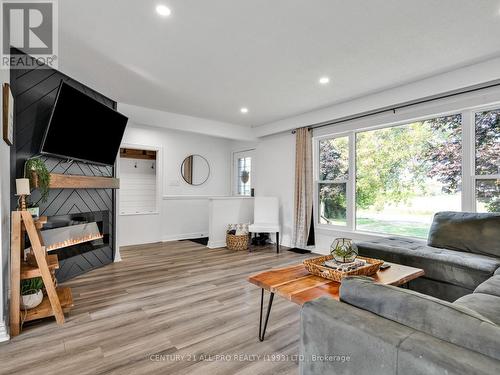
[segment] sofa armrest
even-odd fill
[[[381,375],[394,374],[471,374],[484,375],[496,373],[500,365],[500,361],[454,344],[439,339],[377,315],[342,302],[325,297],[304,304],[301,313],[300,375],[327,374],[350,374],[354,375],[367,374]]]
[[[500,327],[495,324],[477,312],[461,305],[444,301],[406,289],[374,283],[372,279],[365,277],[346,277],[342,282],[340,289],[340,297],[341,301],[373,313],[385,318],[440,339],[463,347],[491,357],[500,360]]]
[[[301,312],[300,373],[304,375],[333,373],[338,374],[365,374],[382,375],[397,374],[397,347],[415,330],[395,322],[383,318],[369,312],[329,298],[325,297],[304,304]]]

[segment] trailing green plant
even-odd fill
[[[32,175],[32,171],[36,173],[38,181],[38,187],[41,194],[41,198],[42,202],[46,202],[49,194],[50,177],[50,173],[45,164],[44,161],[38,158],[31,158],[26,161],[24,168],[24,177],[31,179]]]
[[[21,281],[21,295],[25,295],[32,294],[37,292],[43,288],[43,281],[41,277],[37,277],[33,278],[27,279]]]

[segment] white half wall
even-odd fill
[[[1,303],[0,316],[0,341],[4,341],[9,339],[6,326],[6,318],[8,315],[8,308],[9,270],[10,242],[10,148],[3,139],[3,136],[0,136],[0,247],[0,261],[1,266],[0,271],[0,299]],[[0,70],[0,87],[3,87],[3,83],[10,83],[10,71],[6,70]],[[3,116],[0,116],[0,129],[3,129]],[[3,108],[2,97],[0,94],[0,109]]]
[[[226,233],[228,224],[253,223],[254,199],[250,197],[221,197],[219,198],[213,198],[209,199],[209,237],[208,248],[218,248],[226,246]]]
[[[122,143],[131,148],[135,146],[139,148],[151,147],[160,149],[158,172],[161,176],[157,191],[159,203],[159,211],[153,214],[121,215],[118,218],[118,245],[123,246],[199,237],[208,235],[208,198],[215,196],[226,196],[230,194],[231,156],[231,140],[188,132],[142,125],[129,121]],[[206,158],[210,165],[210,176],[205,184],[198,186],[193,186],[186,183],[181,176],[181,164],[185,157],[192,154],[199,154]]]

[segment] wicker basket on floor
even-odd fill
[[[248,249],[249,241],[249,234],[239,235],[227,234],[226,237],[226,247],[230,250],[238,251],[242,250],[246,250]]]

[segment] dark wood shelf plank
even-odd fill
[[[120,185],[119,178],[96,176],[70,175],[66,175],[54,173],[50,173],[50,181],[49,188],[58,189],[63,189],[67,188],[74,189],[87,189],[91,188],[100,189],[119,189]],[[39,183],[35,182],[33,187],[37,188]]]
[[[120,157],[123,158],[141,159],[146,160],[156,160],[156,151],[150,150],[131,149],[129,148],[121,148],[120,151]]]
[[[71,188],[76,189],[83,188],[81,189],[90,188],[101,188],[118,189],[120,185],[119,183],[119,179],[110,177],[78,176],[80,175],[65,175],[52,173],[50,174],[51,178],[50,187],[53,188]]]

